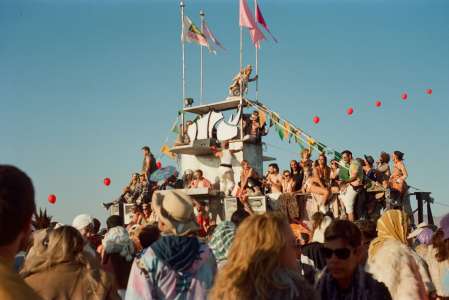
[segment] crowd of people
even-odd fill
[[[438,226],[421,224],[415,229],[411,226],[410,219],[402,210],[394,207],[386,209],[375,223],[368,219],[351,220],[339,219],[318,210],[312,217],[310,224],[298,222],[292,223],[282,210],[257,214],[240,205],[229,220],[209,227],[204,236],[200,234],[201,228],[195,216],[194,200],[180,189],[153,193],[151,204],[146,205],[148,220],[143,223],[131,225],[123,223],[123,218],[112,214],[107,220],[103,230],[99,221],[86,214],[77,215],[70,226],[54,222],[44,213],[36,213],[34,189],[31,179],[22,171],[12,166],[0,165],[0,299],[231,299],[449,299],[449,214],[445,215]]]

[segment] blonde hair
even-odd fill
[[[306,154],[308,160],[309,158],[310,160],[311,155],[311,151],[308,149],[303,149],[301,152],[301,158],[303,158]]]
[[[24,278],[40,272],[50,271],[52,267],[56,266],[63,263],[67,263],[78,264],[84,272],[88,285],[86,288],[90,290],[94,295],[100,281],[100,274],[99,269],[95,268],[84,252],[85,241],[77,229],[70,226],[62,226],[54,230],[47,229],[45,235],[41,234],[34,240],[32,248],[27,256],[20,274]]]
[[[210,295],[210,299],[269,299],[271,291],[288,288],[280,282],[278,277],[275,272],[280,269],[280,256],[282,251],[287,244],[285,237],[285,228],[289,226],[284,216],[278,213],[268,213],[261,215],[254,215],[245,219],[238,228],[232,245],[229,251],[227,263],[218,274]]]

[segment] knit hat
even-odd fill
[[[118,254],[123,257],[128,261],[132,260],[134,252],[134,248],[133,243],[129,236],[128,232],[122,226],[118,226],[110,229],[106,234],[103,239],[102,243],[105,253],[110,254]]]
[[[92,224],[93,226],[93,220],[91,216],[86,214],[81,214],[77,216],[76,216],[73,221],[72,224],[73,227],[80,231],[81,230]]]
[[[184,192],[177,190],[167,190],[163,191],[159,191],[155,192],[152,198],[152,207],[161,221],[167,226],[170,233],[179,236],[184,236],[199,230],[199,226],[195,221],[195,217],[193,211],[193,200]]]
[[[441,219],[440,223],[440,227],[442,230],[444,234],[443,240],[449,239],[449,213],[448,213]]]

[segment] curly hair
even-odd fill
[[[281,267],[280,260],[280,256],[282,251],[287,244],[284,232],[289,225],[283,215],[274,213],[269,213],[261,215],[254,215],[244,220],[240,225],[237,230],[234,241],[229,251],[227,263],[218,274],[210,294],[210,299],[269,299],[270,293],[274,290],[280,290],[288,288],[281,283],[276,275],[276,271]]]
[[[437,250],[436,257],[437,261],[440,262],[444,261],[449,259],[449,239],[444,240],[444,233],[442,229],[438,229],[433,236],[432,241],[432,246]]]

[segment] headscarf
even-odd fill
[[[234,239],[236,229],[235,224],[229,221],[224,221],[217,225],[211,239],[209,243],[209,247],[210,247],[216,259],[217,263],[223,261],[227,260],[228,251]]]
[[[375,256],[378,251],[383,245],[386,240],[397,240],[403,244],[407,245],[407,236],[408,228],[407,215],[403,212],[399,210],[389,210],[381,216],[377,222],[377,227],[378,237],[371,242],[369,249],[369,257],[371,258]]]
[[[178,236],[170,235],[168,236],[164,236],[155,242],[150,246],[156,256],[171,268],[177,272],[185,272],[191,267],[194,261],[200,258],[200,243],[195,236]]]

